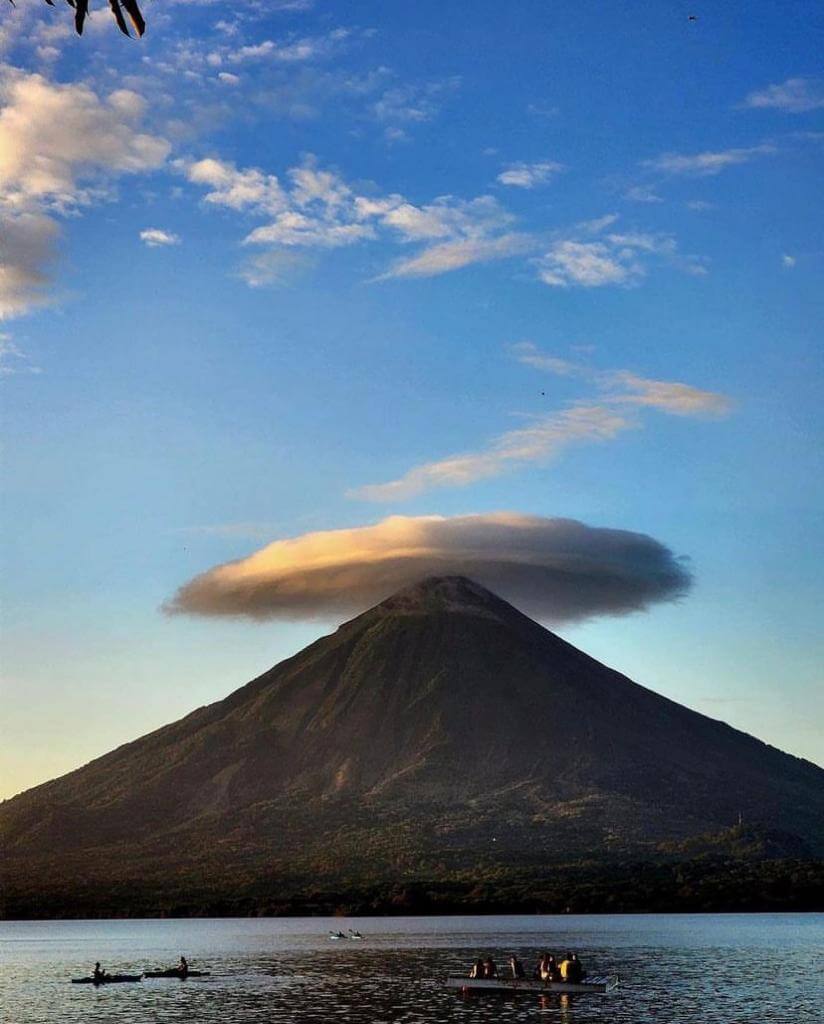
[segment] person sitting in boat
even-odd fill
[[[509,963],[512,974],[512,978],[516,980],[523,980],[525,977],[525,973],[523,965],[517,956],[513,954],[510,958]]]
[[[92,974],[92,976],[95,982],[99,982],[104,980],[106,976],[105,972],[106,971],[102,970],[100,962],[96,962]]]
[[[537,974],[539,979],[545,982],[550,982],[558,980],[558,969],[555,957],[549,953],[544,953],[539,961]]]
[[[572,952],[567,952],[565,959],[560,963],[560,976],[562,981],[573,983],[578,983],[582,980],[583,973],[581,964],[576,954]]]
[[[497,968],[492,958],[488,957],[483,964],[483,977],[488,980],[492,980],[497,978]]]
[[[178,969],[181,975],[185,977],[189,971],[188,963],[185,957],[181,955]]]
[[[470,979],[480,979],[484,977],[484,962],[480,959],[476,959],[470,970],[470,974],[469,975]]]

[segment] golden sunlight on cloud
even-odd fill
[[[692,578],[682,562],[665,546],[647,535],[621,530],[592,527],[574,520],[502,512],[493,514],[453,516],[389,517],[371,526],[311,533],[272,543],[243,559],[217,566],[184,584],[163,608],[168,613],[272,619],[334,618],[358,613],[408,585],[432,575],[464,574],[493,590],[531,616],[549,622],[576,621],[599,615],[620,615],[643,610],[657,602],[674,600],[688,592]]]

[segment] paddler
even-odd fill
[[[181,955],[178,970],[182,977],[186,977],[189,971],[188,963],[185,957]]]
[[[92,974],[93,979],[96,983],[104,980],[105,976],[105,971],[102,970],[100,962],[96,962]]]
[[[525,973],[523,965],[517,956],[513,954],[510,958],[509,963],[513,980],[523,980],[525,977]]]
[[[577,956],[574,952],[567,952],[565,959],[560,963],[560,976],[562,981],[573,983],[579,983],[583,975],[582,966]]]

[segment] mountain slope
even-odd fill
[[[340,853],[340,870],[390,873],[409,859],[469,868],[478,858],[526,866],[572,856],[647,855],[657,845],[727,828],[739,818],[798,837],[812,852],[824,852],[824,771],[647,690],[585,655],[478,585],[459,576],[427,580],[388,599],[225,698],[68,774],[0,805],[7,885],[35,864],[44,886],[60,886],[76,865],[91,855],[109,880],[162,877],[197,871],[277,875],[286,871],[327,874],[330,843]]]

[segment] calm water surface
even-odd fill
[[[245,1024],[249,1022],[334,1022],[342,1024],[471,1024],[562,1021],[571,1024],[687,1024],[773,1024],[821,1024],[824,1019],[824,915],[635,916],[509,916],[421,918],[51,922],[0,922],[0,1019],[6,1024],[104,1023],[109,1024]],[[442,989],[447,973],[464,973],[474,956],[492,954],[500,964],[515,951],[531,965],[540,949],[561,952],[576,948],[590,973],[619,973],[621,988],[605,996],[460,996]],[[193,968],[211,969],[211,978],[186,980],[145,980],[141,983],[100,987],[70,985],[69,978],[87,974],[98,958],[110,972],[134,973],[175,963],[184,953]],[[353,927],[364,933],[364,942],[328,940],[328,930]]]

